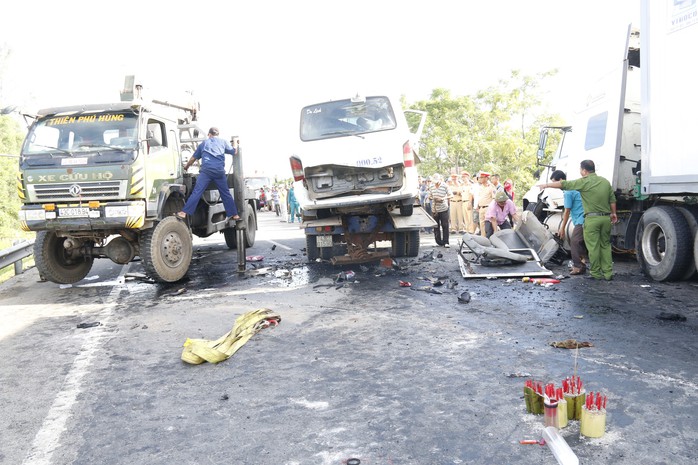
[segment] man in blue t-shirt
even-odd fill
[[[582,260],[586,258],[588,254],[584,240],[584,211],[580,191],[566,190],[564,193],[564,210],[562,222],[559,229],[559,233],[560,239],[564,241],[568,222],[571,217],[574,226],[572,234],[569,238],[573,267],[570,273],[572,275],[577,275],[584,274],[586,270],[586,265]],[[566,180],[566,175],[562,170],[557,170],[551,174],[551,181],[557,181]]]
[[[197,160],[201,160],[201,165],[195,186],[182,211],[177,213],[178,217],[184,219],[188,215],[193,215],[204,191],[213,180],[220,193],[228,218],[235,220],[240,220],[235,202],[227,184],[227,176],[225,170],[225,154],[236,155],[236,149],[227,141],[218,137],[220,131],[215,127],[211,127],[208,133],[208,139],[201,142],[184,167],[185,172]]]

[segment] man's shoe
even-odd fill
[[[445,244],[444,245],[445,248],[450,248],[450,244],[447,243]]]
[[[569,274],[572,275],[580,275],[585,273],[586,269],[584,268],[577,268],[573,267]]]
[[[182,220],[186,219],[186,213],[182,211],[179,212],[174,215],[179,219],[183,219]]]

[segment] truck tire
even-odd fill
[[[319,250],[317,246],[317,237],[313,235],[306,235],[306,252],[307,258],[309,262],[314,262],[319,256]]]
[[[392,251],[391,255],[396,258],[405,256],[406,250],[407,233],[405,232],[398,231],[393,233],[392,247]]]
[[[250,204],[245,204],[244,213],[244,217],[246,221],[246,227],[244,235],[245,239],[245,244],[246,248],[250,248],[254,246],[256,235],[257,226],[256,221],[256,216],[255,212]]]
[[[415,257],[419,255],[420,241],[420,235],[419,230],[415,230],[407,232],[406,243],[406,256],[411,257]]]
[[[636,250],[637,259],[643,272],[656,281],[671,281],[681,279],[686,272],[691,255],[691,247],[689,226],[682,213],[675,208],[666,206],[657,206],[649,209],[643,214],[638,225],[636,238],[639,245]]]
[[[696,268],[698,269],[698,235],[697,233],[694,239],[694,260]]]
[[[237,249],[237,243],[236,230],[234,227],[230,227],[225,229],[221,232],[223,232],[226,244],[229,249]]]
[[[148,275],[159,282],[176,282],[185,276],[190,266],[193,250],[192,238],[190,230],[185,222],[173,216],[170,216],[157,223],[154,227],[143,232],[140,239],[140,252],[143,265]]]
[[[684,216],[689,226],[690,235],[689,236],[689,243],[693,245],[693,239],[698,233],[698,210],[694,207],[676,207]],[[689,280],[695,275],[697,270],[695,261],[689,259],[686,271],[681,280]],[[695,247],[691,250],[695,253]]]
[[[250,248],[254,245],[256,237],[256,217],[252,207],[248,203],[245,206],[245,215],[247,223],[247,227],[244,233],[245,247]],[[237,249],[237,236],[235,227],[233,226],[223,229],[223,232],[226,244],[229,249]]]
[[[50,281],[61,284],[71,284],[82,280],[89,272],[93,264],[94,257],[88,256],[84,256],[74,259],[66,255],[63,245],[65,238],[59,237],[52,231],[41,231],[36,234],[34,246],[34,257],[36,266],[41,276]]]

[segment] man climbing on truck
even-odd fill
[[[219,129],[211,126],[208,133],[208,139],[201,142],[194,153],[183,167],[187,171],[196,160],[202,160],[199,177],[191,195],[181,211],[176,214],[178,218],[185,219],[187,214],[193,215],[204,191],[213,180],[221,196],[228,218],[234,220],[240,220],[237,208],[228,186],[225,168],[225,154],[236,155],[236,149],[226,140],[219,137]]]

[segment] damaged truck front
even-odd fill
[[[302,211],[308,258],[311,262],[319,258],[338,263],[358,263],[389,256],[414,256],[418,254],[420,228],[434,226],[434,220],[417,204],[418,188],[417,162],[419,137],[427,114],[411,110],[402,111],[399,100],[383,95],[372,95],[324,102],[303,107],[300,117],[300,143],[298,151],[290,159],[295,185],[295,193]],[[389,240],[392,244],[390,253],[369,250],[370,245]],[[411,112],[415,118],[413,127],[408,126],[405,112]]]

